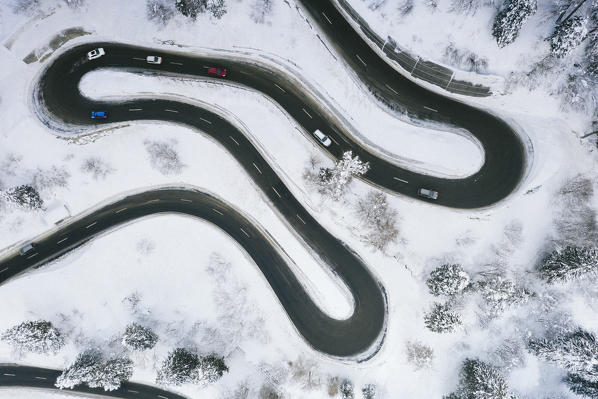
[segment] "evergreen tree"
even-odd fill
[[[523,24],[530,16],[536,12],[537,8],[537,0],[505,0],[503,7],[496,17],[493,25],[492,34],[496,39],[499,47],[503,47],[515,41],[520,31]]]
[[[226,4],[224,0],[207,0],[206,8],[215,18],[219,19],[223,17],[227,12],[227,9]]]
[[[211,383],[216,381],[222,377],[225,372],[229,370],[224,361],[223,357],[218,357],[212,354],[212,355],[205,356],[201,357],[199,362],[198,369],[198,380],[207,383]]]
[[[144,327],[136,323],[132,323],[127,327],[123,336],[122,341],[123,345],[131,349],[140,351],[150,349],[154,347],[158,340],[158,335],[153,332],[150,328]]]
[[[580,329],[573,332],[552,339],[532,340],[529,343],[530,350],[539,357],[545,360],[550,361],[555,363],[570,373],[576,375],[580,378],[593,383],[598,383],[598,344],[593,334]]]
[[[569,373],[566,378],[565,381],[568,386],[570,390],[579,395],[590,398],[598,398],[598,382],[592,382],[584,379],[578,375]]]
[[[481,294],[484,299],[488,311],[486,312],[488,316],[495,316],[501,314],[510,307],[527,302],[532,293],[526,289],[515,285],[512,281],[503,278],[499,276],[495,276],[488,279],[480,281],[478,285]]]
[[[7,198],[12,201],[23,207],[31,209],[41,209],[43,206],[43,201],[38,191],[33,187],[29,185],[21,185],[8,190],[7,194]]]
[[[461,266],[457,264],[444,264],[431,272],[429,277],[426,282],[429,289],[430,293],[436,296],[443,295],[452,296],[460,293],[468,286],[470,279],[469,275],[465,272]]]
[[[198,15],[206,11],[207,7],[207,0],[176,0],[175,4],[175,8],[183,15],[194,20],[196,19]]]
[[[451,310],[448,304],[434,303],[432,310],[424,315],[424,321],[427,328],[432,331],[438,333],[453,332],[456,328],[456,327],[462,323],[458,314]]]
[[[42,353],[43,354],[57,352],[64,344],[64,339],[60,331],[53,326],[51,322],[42,320],[36,321],[28,321],[20,324],[9,329],[2,334],[1,339],[11,344],[17,349],[24,352]]]
[[[444,397],[444,399],[516,399],[516,396],[509,392],[508,386],[504,378],[496,368],[478,359],[471,359],[467,358],[462,364],[459,376],[459,386],[456,392]]]
[[[170,352],[162,364],[157,376],[157,382],[161,384],[170,385],[179,385],[192,382],[196,380],[198,375],[198,367],[200,364],[200,360],[198,355],[184,348],[177,348]]]
[[[349,380],[348,379],[344,379],[339,385],[339,391],[341,399],[353,399],[354,397],[354,390],[353,383]]]
[[[133,372],[133,362],[129,359],[125,357],[113,357],[104,362],[104,357],[100,351],[96,349],[89,349],[79,354],[73,364],[63,371],[56,381],[55,386],[61,389],[65,388],[69,388],[85,383],[92,388],[102,387],[106,391],[117,390],[123,382],[128,380],[131,376]]]
[[[587,248],[568,246],[561,250],[556,250],[551,253],[545,258],[540,266],[539,270],[541,277],[551,283],[558,280],[568,281],[581,278],[587,275],[594,274],[598,271],[598,250],[595,248]]]
[[[563,23],[557,26],[550,39],[551,52],[555,57],[560,58],[564,57],[581,44],[583,40],[587,37],[588,31],[588,21],[586,17],[576,16],[569,19]]]
[[[376,397],[377,388],[376,385],[372,384],[366,384],[366,385],[362,387],[362,395],[364,399],[375,399]]]

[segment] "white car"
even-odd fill
[[[161,64],[162,62],[162,57],[156,56],[147,56],[146,61],[150,64]]]
[[[327,147],[331,145],[332,142],[330,138],[319,130],[318,129],[314,131],[313,134],[318,140],[321,143],[325,146]]]
[[[98,58],[104,55],[105,53],[104,49],[102,48],[97,48],[87,53],[87,57],[89,60],[93,60]]]
[[[418,191],[418,195],[422,196],[423,197],[435,200],[438,199],[439,193],[436,191],[431,190],[423,188],[420,188]]]

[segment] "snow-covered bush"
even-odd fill
[[[593,180],[583,175],[578,175],[565,183],[557,193],[554,199],[556,207],[556,211],[553,217],[557,235],[558,244],[564,246],[568,245],[577,246],[592,246],[598,238],[596,212],[591,203],[594,195]]]
[[[479,56],[473,52],[466,49],[457,48],[454,43],[450,43],[445,49],[444,52],[443,59],[447,64],[452,65],[464,70],[473,71],[479,73],[483,73],[487,71],[488,65],[488,59]]]
[[[53,326],[51,322],[42,320],[36,321],[26,321],[7,330],[2,334],[1,339],[11,344],[16,349],[23,352],[27,352],[40,353],[44,354],[57,352],[64,344],[64,339],[61,332]]]
[[[452,0],[451,5],[451,10],[459,13],[468,14],[473,14],[477,11],[480,6],[485,5],[492,4],[494,0]]]
[[[40,0],[12,0],[12,9],[15,14],[31,14],[40,7]]]
[[[598,398],[598,383],[590,381],[584,379],[578,375],[574,374],[568,374],[565,380],[565,382],[568,386],[570,390],[579,395],[583,397],[590,398]]]
[[[358,156],[353,157],[352,151],[348,151],[343,154],[343,158],[336,163],[332,168],[321,168],[317,175],[307,173],[305,176],[318,186],[319,191],[323,194],[328,196],[337,202],[342,197],[352,180],[353,176],[359,176],[365,174],[369,169],[369,163],[363,163]]]
[[[113,169],[104,161],[100,158],[96,157],[92,157],[85,159],[81,166],[81,170],[92,175],[94,179],[98,180],[99,179],[104,179]]]
[[[400,16],[405,16],[411,13],[414,7],[414,0],[403,0],[398,4],[397,9],[399,11]]]
[[[180,173],[184,166],[185,166],[180,159],[178,154],[174,148],[176,141],[170,142],[151,141],[147,140],[144,143],[150,157],[150,161],[152,166],[163,174],[168,175],[176,174]]]
[[[598,270],[598,249],[591,247],[580,247],[568,246],[563,249],[554,251],[544,258],[539,268],[539,272],[541,277],[551,283],[559,280],[564,281],[568,281],[582,278],[589,275],[595,275]]]
[[[361,390],[363,398],[366,399],[375,399],[376,397],[377,388],[375,384],[367,384],[363,386]]]
[[[390,243],[394,242],[398,236],[397,221],[397,215],[396,211],[388,206],[386,194],[380,192],[370,191],[366,196],[358,201],[357,206],[357,213],[364,224],[366,232],[363,236],[364,240],[375,248],[382,251],[386,249]]]
[[[149,20],[153,21],[162,26],[167,24],[174,15],[174,8],[172,7],[172,3],[165,0],[148,0],[146,6],[146,14]]]
[[[574,49],[580,45],[587,36],[588,32],[588,21],[586,17],[576,16],[569,19],[563,23],[557,26],[550,39],[550,46],[552,55],[558,58],[562,58],[568,54]]]
[[[436,296],[445,295],[450,296],[459,294],[469,285],[470,277],[459,264],[444,264],[431,272],[429,277],[426,282],[429,289],[430,293]]]
[[[262,24],[266,22],[266,16],[270,14],[272,10],[272,0],[254,0],[252,6],[251,15],[250,13],[251,18],[255,23]]]
[[[530,16],[536,12],[537,8],[537,0],[505,0],[502,8],[497,15],[494,22],[492,32],[493,36],[495,37],[499,47],[503,47],[515,41],[520,31],[523,24]]]
[[[227,11],[225,0],[175,0],[175,6],[176,10],[186,17],[195,20],[199,14],[209,11],[212,15],[218,19],[225,15]]]
[[[102,387],[106,391],[117,390],[123,382],[127,381],[131,376],[133,372],[133,362],[128,358],[119,356],[110,358],[105,361],[102,353],[96,349],[89,349],[79,354],[73,364],[63,371],[56,381],[55,386],[61,389],[65,388],[69,388],[85,383],[92,388]]]
[[[478,282],[477,287],[484,301],[486,310],[484,317],[492,317],[501,314],[509,308],[527,302],[533,293],[523,287],[518,286],[513,282],[498,276],[493,276]]]
[[[561,367],[571,374],[577,375],[582,379],[594,383],[598,383],[598,344],[595,337],[592,333],[579,329],[571,333],[547,339],[534,339],[529,342],[530,351],[542,359],[553,362]]]
[[[354,397],[354,387],[352,381],[348,380],[349,379],[345,379],[340,382],[339,387],[340,398],[343,399],[353,399]]]
[[[449,303],[442,304],[438,303],[434,303],[431,311],[427,312],[424,316],[424,321],[427,328],[433,332],[442,333],[447,333],[452,332],[462,323],[458,314],[451,309]]]
[[[15,203],[22,207],[34,210],[37,209],[41,209],[43,206],[43,201],[38,191],[33,187],[29,185],[21,185],[8,190],[6,193],[6,198],[10,201]]]
[[[130,349],[135,350],[141,351],[153,348],[158,340],[158,335],[149,328],[143,326],[136,323],[131,323],[133,324],[128,325],[123,335],[122,340],[123,345]]]
[[[416,342],[408,341],[406,344],[407,361],[417,370],[431,367],[434,358],[434,354],[432,348],[420,342]]]
[[[186,383],[209,383],[217,381],[228,369],[223,358],[211,355],[200,357],[195,353],[185,348],[177,348],[169,353],[158,372],[157,383],[168,385],[180,385]]]
[[[70,173],[63,167],[52,166],[51,168],[46,170],[39,168],[38,167],[34,174],[32,183],[35,188],[40,191],[53,188],[54,187],[66,187],[68,183],[68,179],[70,178]]]
[[[459,375],[459,385],[457,391],[444,398],[447,399],[514,399],[517,397],[509,392],[509,388],[504,378],[495,367],[478,359],[471,359],[467,358],[462,364]]]
[[[218,19],[222,18],[227,12],[227,7],[225,1],[226,0],[207,0],[207,9],[212,15],[213,16]]]

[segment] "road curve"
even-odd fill
[[[230,205],[210,194],[197,190],[174,188],[156,189],[128,196],[67,224],[37,243],[36,250],[24,256],[14,253],[0,262],[0,283],[32,267],[38,267],[77,247],[106,230],[127,222],[149,215],[167,212],[184,214],[197,217],[216,225],[241,245],[263,273],[295,327],[308,343],[316,350],[337,357],[351,357],[361,359],[373,355],[381,343],[385,326],[386,310],[386,299],[382,287],[360,258],[339,240],[326,231],[298,202],[283,185],[270,187],[270,198],[305,242],[344,283],[353,295],[354,307],[352,315],[346,319],[340,320],[329,317],[315,304],[290,268],[282,251],[267,235],[262,228],[253,223]]]
[[[52,369],[26,366],[10,365],[0,365],[0,388],[20,388],[25,387],[37,389],[52,390],[60,390],[54,384],[61,371]],[[85,385],[80,385],[73,388],[61,390],[66,393],[74,392],[84,394],[95,397],[104,397],[129,399],[133,398],[146,399],[186,399],[186,397],[149,385],[131,382],[126,382],[122,384],[120,389],[113,391],[105,391],[101,388],[90,388]]]
[[[177,122],[191,126],[205,132],[221,143],[247,169],[251,159],[263,160],[258,151],[223,118],[207,110],[181,102],[162,100],[95,101],[83,96],[77,87],[83,75],[90,71],[105,67],[157,73],[181,74],[207,77],[207,66],[224,66],[229,70],[226,80],[256,89],[276,101],[308,132],[319,129],[331,137],[334,144],[324,150],[339,159],[344,151],[351,150],[363,160],[369,162],[371,167],[364,179],[390,191],[425,200],[417,196],[417,190],[422,187],[440,191],[440,197],[435,203],[452,207],[469,209],[488,206],[506,197],[517,187],[525,166],[523,146],[517,134],[504,122],[491,114],[424,89],[405,78],[389,66],[362,41],[351,44],[359,47],[363,57],[346,57],[349,63],[370,89],[386,102],[400,107],[413,116],[465,129],[471,132],[481,144],[485,152],[485,160],[479,171],[467,178],[447,179],[425,175],[404,169],[374,154],[355,141],[351,137],[322,104],[312,97],[306,89],[283,73],[248,61],[199,56],[114,43],[91,43],[71,48],[53,59],[41,76],[34,97],[46,112],[62,122],[80,125],[94,125],[135,120],[160,120]],[[104,47],[106,54],[99,59],[88,61],[85,54],[95,47]],[[91,110],[106,110],[110,117],[105,120],[89,119]],[[144,60],[148,54],[164,57],[162,65],[150,65]],[[240,139],[247,143],[241,150],[236,144]],[[363,60],[368,66],[359,65]]]

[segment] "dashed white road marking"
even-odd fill
[[[393,177],[393,179],[400,181],[404,183],[408,183],[408,181],[397,177]]]
[[[127,207],[123,208],[122,208],[114,212],[117,214],[124,211],[128,209]]]
[[[183,198],[179,199],[184,202],[188,202],[190,203],[193,201],[188,199]]]
[[[235,143],[238,147],[240,144],[231,136],[229,136],[230,139],[234,142],[235,142]]]
[[[140,111],[143,109],[141,108],[130,108],[129,111],[131,112]]]
[[[361,63],[365,66],[367,66],[367,65],[361,57],[357,54],[356,55],[356,56]]]
[[[0,273],[2,273],[6,271],[7,269],[8,271],[8,267],[5,268],[1,270],[0,269]]]
[[[169,109],[165,109],[165,111],[174,113],[178,113],[180,111]]]
[[[286,91],[281,87],[277,84],[275,83],[274,85],[284,93],[286,93]]]
[[[16,374],[7,373],[3,373],[4,376],[9,376],[14,377],[15,375]]]
[[[213,211],[218,214],[222,216],[224,215],[224,214],[216,209],[212,208]]]
[[[313,117],[309,114],[307,110],[304,109],[306,108],[302,108],[302,109],[309,117],[313,119]]]
[[[139,392],[135,390],[132,390],[128,389],[127,392],[129,392],[133,393],[138,394]]]
[[[146,61],[144,58],[134,57],[131,59],[137,60]]]
[[[47,379],[46,377],[36,376],[35,379],[42,380],[47,380]]]
[[[67,237],[66,237],[62,239],[57,242],[57,244],[59,244],[67,240],[69,238]]]
[[[329,24],[332,24],[331,20],[330,20],[324,12],[322,12],[322,14],[326,20],[327,20]]]
[[[296,215],[299,220],[304,224],[306,224],[306,223],[298,214]]]
[[[148,203],[160,202],[159,201],[161,200],[159,199],[156,199],[148,201]]]
[[[278,191],[273,187],[272,188],[279,198],[282,198]]]
[[[212,122],[206,119],[200,117],[199,119],[200,119],[205,122],[209,124],[212,124]]]
[[[178,62],[171,62],[173,61],[169,62],[170,64],[179,65],[184,65],[182,63]]]
[[[162,399],[168,399],[168,397],[162,395],[158,395],[156,396]]]
[[[243,71],[238,71],[241,73],[246,75],[250,75],[250,73]]]
[[[87,229],[95,225],[96,223],[97,225],[97,221],[94,221],[94,222],[90,224],[87,226],[86,225],[86,229]]]
[[[34,253],[36,254],[33,254],[27,257],[27,259],[30,259],[38,255],[38,253]]]
[[[240,228],[241,231],[249,238],[250,238],[250,235],[244,230],[242,229],[244,228]]]
[[[259,168],[255,163],[252,163],[253,165],[257,170],[261,175],[262,173],[262,172]]]
[[[424,107],[424,108],[433,112],[438,112],[438,110],[425,106]]]
[[[393,88],[387,84],[384,85],[390,90],[396,94],[398,94],[398,92]]]

